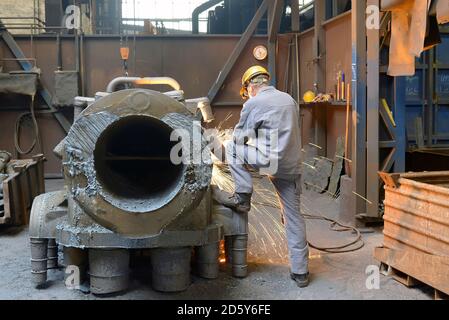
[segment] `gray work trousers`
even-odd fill
[[[268,176],[275,188],[280,204],[286,230],[286,234],[288,245],[291,272],[295,274],[303,274],[308,273],[308,259],[309,249],[306,237],[306,226],[304,218],[300,213],[300,198],[301,190],[300,175],[292,175],[289,177],[277,178],[272,176]],[[249,146],[245,146],[245,154],[239,160],[235,150],[235,144],[232,142],[225,144],[226,158],[228,164],[235,184],[235,193],[252,193],[253,187],[251,174],[246,166],[250,166],[257,170],[262,166],[267,166],[266,158],[259,154],[253,154],[258,152],[256,148]],[[258,159],[257,163],[248,164],[247,159]]]

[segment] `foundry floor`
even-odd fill
[[[311,285],[304,289],[300,289],[289,279],[286,246],[282,230],[279,226],[279,210],[269,206],[262,214],[258,212],[250,214],[251,233],[249,247],[249,276],[244,279],[236,279],[231,276],[229,270],[223,267],[217,280],[206,280],[196,277],[192,277],[192,284],[187,291],[175,294],[164,294],[153,291],[147,277],[132,277],[129,291],[107,299],[289,299],[386,299],[390,300],[403,299],[432,299],[433,291],[425,287],[409,289],[393,279],[380,275],[380,290],[366,288],[366,267],[379,264],[373,257],[374,248],[382,244],[382,235],[380,227],[373,233],[363,234],[365,245],[360,251],[341,254],[325,254],[312,249],[310,255]],[[46,289],[36,290],[31,283],[28,228],[0,228],[0,299],[104,299],[93,295],[66,289],[63,282],[63,270],[49,270],[49,284]],[[308,220],[308,240],[318,245],[337,245],[353,237],[351,233],[343,234],[330,231],[328,223]],[[305,191],[302,197],[303,207],[310,213],[317,213],[333,218],[338,211],[339,201],[326,195],[320,195],[311,191]],[[57,190],[63,183],[59,180],[49,180],[46,185],[48,191]]]

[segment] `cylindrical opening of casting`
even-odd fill
[[[140,115],[134,115],[125,117],[109,125],[102,133],[97,141],[94,153],[95,168],[98,181],[102,184],[102,188],[115,197],[131,200],[139,200],[155,205],[155,210],[169,202],[176,194],[181,184],[184,171],[184,164],[174,164],[170,157],[171,150],[179,141],[169,141],[173,129],[162,121],[153,117]]]

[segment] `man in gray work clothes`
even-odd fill
[[[260,66],[253,66],[246,71],[242,79],[242,87],[241,96],[247,99],[242,110],[240,120],[234,131],[233,140],[225,144],[226,159],[235,183],[235,195],[225,197],[221,195],[222,204],[239,212],[249,212],[251,205],[251,197],[253,190],[253,186],[251,174],[248,170],[248,166],[268,176],[275,188],[279,199],[286,229],[291,269],[291,277],[299,287],[306,287],[309,281],[308,264],[308,244],[306,238],[306,228],[304,219],[300,213],[300,174],[301,140],[299,122],[299,106],[289,94],[280,91],[269,85],[270,76],[267,70]]]

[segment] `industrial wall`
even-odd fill
[[[188,98],[206,96],[239,39],[239,36],[206,36],[202,36],[165,36],[137,37],[135,44],[132,38],[128,39],[131,50],[129,69],[131,76],[171,76],[179,81]],[[119,54],[120,38],[112,36],[85,36],[83,46],[83,84],[86,96],[93,96],[96,92],[105,90],[106,86],[111,79],[124,74],[122,61]],[[241,76],[245,69],[254,64],[260,63],[253,58],[252,51],[257,44],[266,44],[267,39],[263,36],[255,36],[250,42],[237,62],[213,104],[216,121],[210,125],[225,128],[232,127],[238,122],[242,103],[239,93]],[[351,62],[350,51],[351,44],[350,23],[350,15],[346,14],[326,25],[326,83],[327,91],[332,92],[337,70],[344,70],[349,79]],[[335,152],[336,139],[345,134],[345,121],[346,109],[344,105],[327,105],[321,104],[317,106],[302,106],[302,127],[303,145],[313,141],[314,128],[313,107],[326,108],[327,129],[327,156],[332,158]],[[33,53],[42,72],[41,79],[43,84],[50,92],[54,92],[54,72],[57,68],[57,52],[56,37],[52,35],[38,35],[31,42],[28,36],[15,36],[16,40],[28,58],[33,45]],[[13,138],[15,129],[15,120],[29,106],[29,99],[25,97],[10,97],[0,94],[0,148],[13,152],[14,148]],[[48,160],[46,167],[46,174],[60,174],[60,162],[52,155],[52,149],[64,137],[64,133],[52,115],[46,114],[38,117],[45,154]],[[314,34],[313,29],[298,36],[300,63],[300,96],[307,90],[313,89],[313,75],[315,68],[312,51]],[[281,35],[278,42],[277,81],[279,89],[291,92],[290,80],[286,79],[286,68],[293,69],[294,65],[288,62],[289,50],[291,59],[295,57],[291,44],[294,44],[294,35]],[[74,38],[70,36],[62,36],[62,44],[63,70],[75,70],[76,60]],[[24,126],[21,135],[23,147],[27,146],[31,139],[31,128]],[[11,53],[4,43],[0,41],[0,57],[11,58]],[[4,71],[18,70],[19,66],[13,62],[3,63]],[[66,116],[71,117],[69,109]]]
[[[350,11],[326,23],[324,27],[326,36],[326,91],[330,93],[335,92],[337,73],[340,71],[344,72],[346,79],[346,83],[351,83],[351,16]],[[346,126],[346,108],[344,104],[328,105],[327,120],[327,156],[333,158],[335,153],[336,139],[341,136],[345,136]]]
[[[239,39],[239,36],[234,36],[164,37],[138,37],[134,48],[133,40],[128,40],[131,51],[129,66],[130,76],[171,76],[179,81],[188,98],[206,96]],[[124,74],[123,65],[119,55],[120,37],[100,36],[84,37],[84,62],[83,67],[85,95],[92,96],[99,91],[104,91],[110,80]],[[242,101],[239,95],[241,76],[245,69],[258,62],[252,56],[253,47],[267,42],[266,37],[254,37],[250,42],[230,74],[215,102],[214,110],[217,117],[216,125],[231,112],[232,116],[227,122],[222,124],[224,128],[233,126],[238,122]],[[32,43],[27,36],[19,36],[15,38],[25,55],[29,58],[32,44],[34,56],[37,60],[37,65],[42,71],[41,82],[50,92],[54,92],[54,72],[57,68],[57,53],[56,36],[35,36]],[[0,95],[0,148],[14,152],[13,138],[15,129],[15,119],[28,108],[30,98]],[[45,153],[47,157],[46,172],[51,174],[60,173],[60,164],[51,152],[54,147],[64,136],[64,132],[51,115],[39,115],[39,122]],[[62,40],[63,70],[75,70],[76,60],[74,38],[66,35]],[[31,129],[24,127],[22,137],[24,147],[29,145]],[[12,54],[2,41],[0,47],[0,56],[12,59]],[[18,64],[9,62],[3,64],[4,72],[19,70]],[[169,90],[169,88],[151,87],[155,89]]]
[[[45,21],[45,0],[0,0],[0,18],[11,17],[15,18],[18,17],[36,17],[42,21]],[[29,25],[34,21],[31,19],[7,19],[3,21],[6,24],[11,25],[9,24],[24,23]],[[11,34],[26,34],[31,31],[28,29],[21,30],[17,29],[11,29]],[[17,27],[19,25],[14,25]]]
[[[335,93],[335,87],[338,72],[344,72],[348,84],[351,80],[351,12],[347,12],[328,21],[323,25],[325,32],[325,50],[326,69],[325,82],[326,93]],[[346,108],[344,103],[337,104],[328,104],[302,105],[302,127],[303,143],[307,143],[313,141],[314,131],[314,109],[319,108],[325,108],[324,116],[326,123],[327,151],[326,153],[327,157],[333,158],[335,153],[336,141],[338,137],[345,136],[346,126]],[[314,90],[314,86],[316,67],[313,54],[314,36],[314,28],[304,31],[300,36],[300,90],[301,94],[308,90]]]

